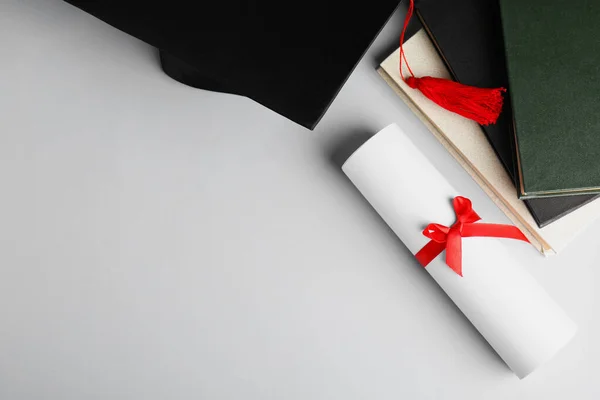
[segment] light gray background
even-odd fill
[[[600,282],[598,222],[556,258],[545,259],[529,247],[515,242],[510,248],[581,327],[576,339],[550,363],[522,382],[515,378],[341,174],[338,167],[345,144],[394,122],[404,127],[459,190],[473,199],[477,211],[490,221],[508,221],[375,72],[376,64],[397,46],[403,10],[395,14],[313,133],[245,98],[191,89],[172,81],[161,72],[154,49],[59,0],[1,0],[0,13],[0,399],[347,399],[599,399],[600,301],[594,293]]]

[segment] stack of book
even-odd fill
[[[502,114],[494,125],[483,126],[437,106],[418,91],[407,86],[399,72],[399,52],[395,51],[380,65],[379,73],[449,151],[541,253],[555,254],[600,214],[600,201],[595,201],[600,191],[600,65],[596,59],[600,53],[597,22],[600,17],[600,3],[570,4],[567,14],[562,1],[476,0],[457,0],[453,1],[421,0],[416,5],[416,13],[424,28],[403,44],[406,56],[415,75],[440,77],[479,87],[508,87]]]

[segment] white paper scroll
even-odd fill
[[[425,268],[519,378],[525,377],[566,345],[576,332],[576,326],[563,311],[511,255],[502,241],[512,239],[478,238],[467,238],[463,241],[463,278],[456,274],[445,263],[445,253],[441,254]],[[347,160],[342,170],[414,255],[429,241],[421,232],[426,225],[433,222],[450,226],[456,221],[451,201],[454,197],[460,195],[409,139],[397,125],[390,125],[371,138]]]

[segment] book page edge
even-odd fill
[[[453,157],[477,183],[488,196],[517,227],[521,229],[530,242],[538,251],[544,255],[552,255],[556,254],[553,248],[546,242],[536,232],[531,230],[528,225],[523,222],[518,214],[507,204],[503,200],[489,183],[470,163],[461,152],[446,139],[439,129],[405,93],[381,65],[377,70],[378,73],[411,110],[425,125],[428,129]]]

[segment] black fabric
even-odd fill
[[[508,83],[501,21],[498,0],[418,0],[416,4],[417,14],[455,79],[462,83],[482,87],[508,87]],[[510,87],[502,113],[495,125],[483,126],[484,131],[489,141],[512,178],[516,181],[513,120],[510,102]],[[524,200],[538,225],[542,227],[569,213],[596,198],[593,194],[574,196]]]
[[[300,2],[289,2],[277,0],[218,0],[197,2],[180,0],[145,2],[138,0],[65,0],[104,21],[160,49],[163,68],[167,74],[181,82],[199,88],[222,91],[247,96],[288,118],[310,129],[314,128],[370,44],[396,8],[400,0],[350,1],[328,0],[307,0]]]

